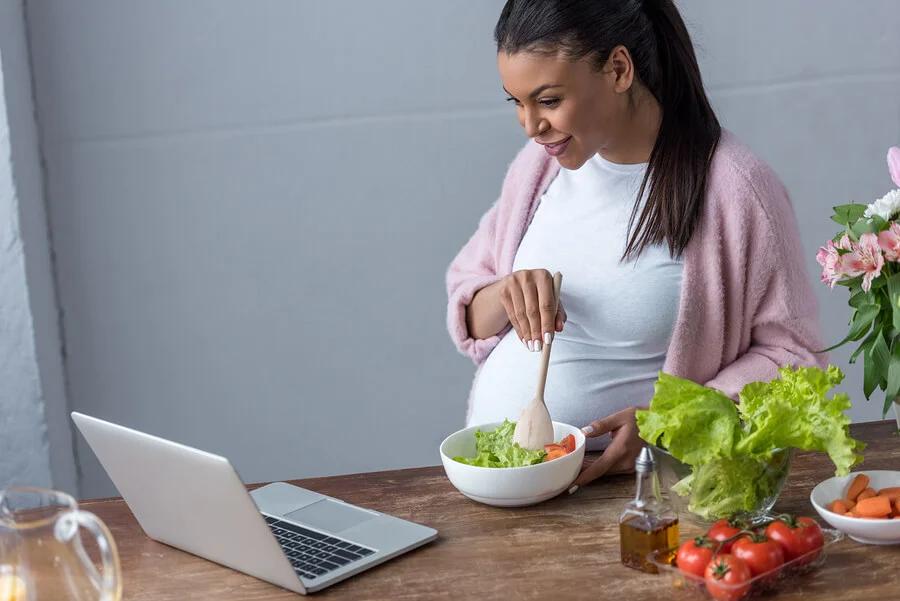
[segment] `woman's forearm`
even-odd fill
[[[487,339],[497,334],[509,324],[509,319],[501,301],[500,292],[503,280],[501,280],[478,290],[466,310],[466,322],[469,334],[473,339]]]

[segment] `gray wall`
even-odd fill
[[[6,95],[4,49],[0,47],[0,434],[0,489],[11,484],[49,486],[51,482],[49,451],[44,410],[38,379],[38,370],[34,347],[32,316],[29,307],[26,283],[24,253],[18,212],[21,199],[17,191],[13,173],[13,161]]]
[[[28,3],[34,74],[47,168],[48,198],[66,343],[71,407],[230,456],[247,482],[437,463],[436,444],[461,424],[472,367],[454,353],[444,330],[443,270],[498,192],[505,168],[523,139],[497,78],[490,33],[502,2],[339,1],[143,2],[36,0]],[[889,189],[883,153],[900,139],[900,14],[892,0],[872,1],[848,16],[845,1],[724,3],[710,0],[681,3],[698,43],[702,68],[723,122],[773,164],[794,195],[814,282],[814,249],[831,233],[827,208],[851,199],[867,201]],[[817,284],[828,339],[838,339],[846,319],[845,299]],[[83,495],[112,492],[94,458],[82,448]],[[857,421],[880,417],[879,404],[860,401],[860,373],[849,369]]]
[[[490,37],[499,3],[289,2],[33,2],[28,5],[36,86],[47,164],[49,206],[57,257],[72,407],[229,456],[246,480],[265,480],[436,463],[435,448],[444,435],[461,426],[470,368],[466,360],[455,356],[444,331],[443,269],[492,197],[521,135],[499,92]],[[85,496],[112,492],[90,453],[82,449]]]
[[[25,363],[0,378],[0,395],[17,395],[13,402],[37,401],[40,405],[40,426],[25,422],[1,420],[0,437],[15,446],[14,438],[6,438],[5,433],[24,429],[39,437],[44,448],[41,453],[48,453],[53,487],[73,493],[77,492],[75,464],[72,452],[72,433],[68,423],[58,313],[52,272],[37,128],[31,82],[31,72],[23,0],[0,0],[0,55],[5,113],[0,110],[0,120],[9,124],[8,162],[16,210],[8,216],[17,218],[15,233],[18,239],[13,247],[18,254],[23,252],[24,278],[19,289],[0,285],[0,294],[25,300],[21,314],[28,338],[21,340],[1,336],[0,344],[17,344],[14,350]],[[31,400],[16,383],[23,378],[34,378],[28,382],[34,391]],[[18,453],[0,452],[0,464],[16,462]],[[15,481],[21,484],[35,484],[45,478],[28,478],[20,475]]]

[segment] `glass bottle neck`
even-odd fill
[[[655,472],[650,470],[646,471],[636,471],[636,489],[634,503],[636,506],[641,507],[656,499],[655,490],[653,484],[653,479]]]

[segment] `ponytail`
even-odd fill
[[[672,0],[643,0],[643,9],[652,26],[656,50],[656,61],[650,67],[642,80],[659,103],[662,110],[661,124],[638,197],[648,190],[647,202],[639,216],[637,202],[629,221],[629,236],[623,259],[639,255],[646,246],[666,242],[672,255],[680,255],[689,242],[694,229],[701,216],[711,162],[721,136],[721,128],[704,90],[698,64],[686,27]]]

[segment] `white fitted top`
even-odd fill
[[[553,420],[580,426],[630,406],[646,405],[653,394],[653,385],[664,362],[678,311],[682,273],[682,260],[670,258],[667,246],[649,246],[636,261],[620,262],[626,242],[628,220],[647,164],[628,165],[614,164],[596,155],[577,170],[562,169],[544,194],[518,249],[513,270],[544,268],[563,275],[561,299],[568,318],[563,330],[555,335],[544,397]],[[514,330],[509,331],[487,358],[478,373],[473,387],[467,426],[518,418],[523,408],[535,395],[540,353],[528,351]],[[591,440],[588,449],[604,448],[609,437]]]

